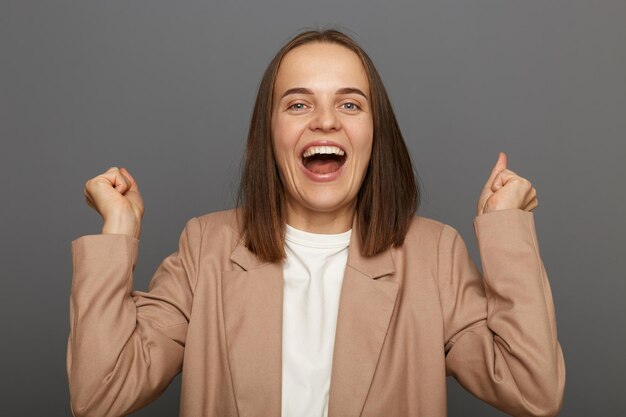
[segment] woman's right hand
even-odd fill
[[[85,183],[84,192],[87,204],[99,213],[104,221],[102,234],[125,234],[140,239],[141,223],[144,211],[143,201],[136,182],[128,170],[124,168],[111,167],[104,173],[90,179]]]

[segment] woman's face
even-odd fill
[[[370,93],[367,75],[358,55],[341,45],[315,42],[300,46],[287,53],[281,62],[275,83],[273,112],[271,126],[274,152],[286,195],[288,221],[295,218],[313,220],[322,213],[328,217],[352,215],[355,209],[356,197],[363,180],[370,159],[373,139],[373,120],[369,101]]]

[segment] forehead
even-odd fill
[[[275,84],[275,94],[290,88],[297,87],[305,87],[315,89],[334,89],[344,87],[359,87],[369,94],[369,84],[366,72],[358,55],[344,46],[336,44],[315,42],[299,46],[288,52],[283,58],[280,64]]]

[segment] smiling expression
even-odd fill
[[[370,160],[373,138],[373,124],[368,77],[358,55],[346,47],[337,44],[315,42],[296,47],[285,55],[281,62],[275,82],[271,125],[273,149],[286,196],[287,221],[295,227],[314,224],[316,219],[351,218],[356,206],[356,198],[364,178]]]

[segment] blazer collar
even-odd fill
[[[240,237],[238,242],[234,249],[231,253],[230,258],[231,261],[238,265],[246,271],[254,269],[267,264],[267,262],[265,262],[260,259],[245,246],[244,241],[242,237]]]
[[[370,278],[374,279],[395,273],[395,265],[390,248],[372,257],[366,257],[361,254],[361,245],[358,237],[357,220],[357,216],[355,215],[352,222],[352,231],[349,244],[348,253],[347,265],[357,270]],[[245,246],[243,239],[241,237],[231,253],[230,260],[238,265],[246,271],[264,266],[268,263],[261,260]]]

